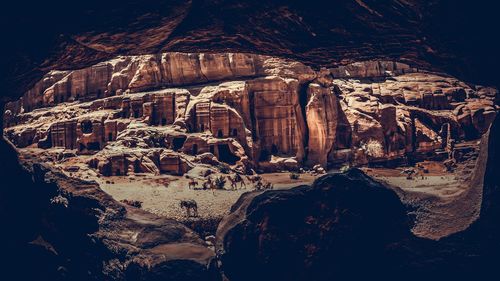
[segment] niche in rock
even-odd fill
[[[172,145],[172,149],[175,151],[176,151],[182,148],[186,140],[186,137],[184,136],[180,136],[182,137],[177,137],[173,139]]]
[[[218,159],[223,162],[227,163],[231,165],[234,165],[240,158],[233,154],[230,149],[228,144],[219,144],[218,147]]]
[[[92,125],[92,121],[88,120],[85,120],[81,122],[81,127],[82,133],[89,134],[87,133],[92,133],[93,129]]]

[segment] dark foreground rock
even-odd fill
[[[0,265],[1,279],[8,280],[213,280],[213,274],[208,268],[214,254],[206,246],[196,233],[175,221],[161,218],[136,208],[119,203],[105,193],[93,182],[87,182],[68,178],[58,173],[47,170],[43,165],[35,164],[30,172],[14,165],[8,170],[2,172],[2,176],[16,185],[2,186],[0,200],[2,228],[0,239],[5,259]],[[15,161],[15,154],[8,144],[2,141],[1,146],[4,158]],[[25,169],[31,169],[29,164]]]
[[[408,218],[404,207],[394,192],[375,182],[358,170],[352,170],[346,174],[329,175],[318,179],[312,187],[301,186],[288,191],[270,191],[255,196],[247,195],[234,205],[232,214],[221,223],[218,230],[218,249],[222,262],[225,275],[231,280],[332,280],[337,277],[360,273],[357,267],[362,266],[364,271],[389,272],[396,262],[390,254],[395,243],[410,235]]]
[[[358,170],[351,170],[344,174],[328,175],[319,179],[310,187],[302,186],[286,191],[269,191],[257,194],[246,194],[233,206],[231,214],[222,221],[217,232],[217,252],[222,262],[223,273],[230,280],[354,280],[380,278],[387,280],[410,280],[465,279],[486,278],[498,274],[497,263],[500,257],[499,227],[500,209],[499,187],[500,159],[496,143],[500,138],[500,119],[497,118],[490,130],[489,138],[484,136],[476,171],[471,184],[484,184],[480,217],[467,229],[436,241],[416,237],[409,230],[412,224],[410,208],[402,204],[394,192],[371,179]]]

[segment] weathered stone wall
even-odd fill
[[[428,157],[446,157],[452,154],[452,142],[476,139],[484,133],[496,115],[499,100],[496,89],[478,86],[470,86],[451,77],[419,71],[401,63],[380,61],[361,62],[335,69],[323,69],[315,71],[301,63],[264,56],[244,54],[205,54],[167,53],[159,55],[120,57],[85,69],[67,72],[52,71],[19,101],[7,105],[4,120],[7,136],[20,148],[36,144],[41,148],[57,147],[76,150],[81,154],[96,154],[94,166],[109,175],[141,172],[182,174],[191,164],[213,158],[244,170],[246,165],[269,171],[307,166],[341,164],[361,165],[369,163],[410,158],[421,155]],[[110,159],[125,158],[113,164]],[[153,152],[157,149],[164,149],[162,153]],[[161,89],[169,86],[182,87]]]

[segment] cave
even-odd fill
[[[176,151],[182,148],[187,138],[188,137],[182,136],[181,137],[177,137],[173,138],[172,143],[172,148],[175,152]]]
[[[87,143],[86,149],[87,148],[89,150],[97,151],[101,149],[100,143],[98,142],[91,142]]]
[[[240,160],[240,158],[233,154],[230,149],[228,144],[219,144],[218,146],[217,144],[218,152],[218,159],[223,162],[233,165],[237,162],[236,161]]]
[[[259,154],[259,161],[263,162],[265,161],[269,161],[271,157],[272,154],[266,149],[265,148],[261,150]]]
[[[82,121],[80,125],[81,125],[81,129],[83,133],[87,134],[92,133],[93,129],[92,121],[90,120],[85,120],[83,121]]]

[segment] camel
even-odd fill
[[[255,184],[259,181],[262,180],[262,177],[258,175],[254,176],[246,176],[249,181],[254,184]]]
[[[240,185],[240,188],[244,188],[243,187],[246,189],[246,184],[240,174],[236,174],[234,178],[234,180],[237,184],[239,181]]]
[[[213,195],[215,195],[215,191],[216,187],[214,183],[210,177],[208,177],[206,181],[203,184],[203,188],[204,190],[208,189],[212,190]]]
[[[235,178],[234,180],[231,176],[227,176],[228,181],[229,180],[231,187],[232,190],[236,190],[237,188],[237,182]]]
[[[187,200],[181,200],[180,205],[181,209],[186,209],[187,218],[188,217],[198,217],[198,208],[197,203],[195,200],[191,199]],[[190,212],[193,211],[193,213]]]

